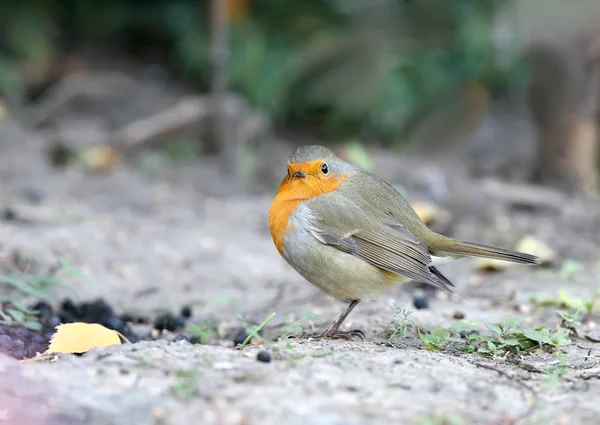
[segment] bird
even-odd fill
[[[540,264],[540,260],[534,255],[456,239],[439,234],[428,228],[404,197],[389,184],[374,174],[339,158],[328,148],[318,145],[308,145],[295,148],[288,158],[287,173],[283,179],[269,209],[269,229],[275,247],[284,260],[304,278],[327,295],[350,304],[324,332],[311,335],[312,339],[365,339],[362,330],[341,331],[340,326],[361,300],[373,300],[392,288],[411,280],[430,285],[450,293],[455,285],[438,270],[437,265],[464,257],[484,257],[525,264]]]

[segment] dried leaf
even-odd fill
[[[410,204],[417,214],[426,225],[431,225],[440,215],[440,209],[435,204],[428,202],[415,202]]]
[[[528,234],[518,241],[515,247],[515,250],[537,256],[542,262],[542,264],[550,265],[556,261],[556,253],[548,246],[543,242],[536,238]]]
[[[477,258],[474,262],[474,268],[479,271],[484,272],[499,272],[504,270],[508,268],[511,264],[509,262],[497,259],[487,258]]]
[[[112,147],[106,146],[96,146],[83,151],[80,155],[80,159],[82,164],[87,170],[96,172],[109,171],[116,165],[118,158],[118,154]]]
[[[56,327],[56,331],[52,337],[49,347],[45,354],[56,353],[82,353],[86,352],[92,348],[113,345],[121,343],[118,333],[103,326],[98,324],[93,324],[77,322],[75,323],[63,324]]]

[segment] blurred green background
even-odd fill
[[[227,14],[229,55],[227,70],[229,88],[245,96],[251,105],[267,115],[278,129],[300,129],[325,138],[361,137],[392,145],[401,144],[416,119],[447,94],[463,87],[477,99],[500,96],[525,77],[526,69],[516,55],[500,62],[493,46],[494,16],[510,0],[312,0],[292,1],[270,0],[222,0],[227,2]],[[3,1],[0,10],[0,93],[12,104],[23,104],[34,101],[47,81],[39,75],[50,74],[55,59],[83,49],[122,54],[160,64],[200,92],[208,91],[210,75],[210,0],[43,0],[21,1]]]

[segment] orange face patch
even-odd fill
[[[349,177],[345,174],[336,176],[322,174],[321,167],[324,161],[318,160],[302,163],[288,164],[289,175],[284,178],[270,208],[269,219],[270,232],[277,249],[281,254],[283,251],[283,238],[290,216],[302,202],[317,196],[334,191]],[[294,174],[299,171],[303,171],[306,177],[294,177]],[[291,226],[289,231],[293,231],[293,226]]]

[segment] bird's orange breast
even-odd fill
[[[294,231],[289,219],[301,203],[307,200],[320,195],[334,191],[347,179],[347,175],[321,177],[317,174],[312,172],[318,164],[319,168],[322,162],[318,161],[312,161],[308,163],[289,165],[290,169],[300,169],[309,171],[308,176],[304,178],[295,178],[287,176],[284,178],[272,203],[269,214],[269,226],[271,235],[278,252],[283,253],[284,245],[283,241],[285,232],[288,227],[290,231]],[[291,170],[291,176],[294,170]]]

